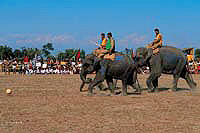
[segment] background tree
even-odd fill
[[[3,60],[4,46],[0,46],[0,57],[1,55],[0,60]]]
[[[28,56],[31,60],[37,56],[39,56],[43,59],[42,55],[43,55],[47,58],[54,59],[55,61],[57,57],[58,60],[65,60],[70,59],[75,62],[77,54],[80,49],[67,49],[63,52],[59,52],[56,57],[55,59],[55,57],[51,55],[50,51],[54,50],[53,45],[51,43],[47,43],[49,44],[43,45],[42,49],[34,48],[27,48],[24,46],[19,49],[15,49],[14,52],[10,47],[5,45],[5,46],[0,45],[0,60],[6,59],[7,58],[11,59],[16,58],[21,61],[23,60],[24,56]],[[85,52],[86,51],[82,50],[80,52],[80,58],[85,58]]]
[[[22,58],[22,56],[23,56],[21,51],[19,50],[21,49],[15,49],[13,53],[14,57],[15,58],[19,58],[17,59]]]
[[[45,45],[43,45],[42,52],[47,59],[50,55],[50,51],[53,51],[54,50],[53,45],[52,43],[48,43]]]
[[[196,49],[195,52],[195,58],[200,58],[200,49]]]
[[[1,46],[0,49],[1,55],[1,59],[8,59],[6,58],[11,59],[13,58],[13,56],[12,48],[8,47],[10,46],[5,45],[6,46]]]
[[[65,50],[66,58],[72,58],[74,54],[74,50],[72,49],[67,49]]]
[[[28,54],[27,50],[25,46],[21,47],[21,49],[23,57],[28,55]]]
[[[41,50],[37,48],[35,48],[35,54],[38,55],[42,55],[42,50]]]
[[[75,61],[76,59],[77,54],[79,50],[80,49],[66,49],[65,52],[59,52],[57,55],[57,59],[60,60],[72,59],[72,61]],[[80,58],[85,58],[85,52],[86,51],[82,50],[80,52]]]
[[[66,58],[66,54],[63,52],[59,52],[57,56],[57,59],[60,60],[64,60]]]
[[[28,48],[27,52],[28,52],[29,59],[33,60],[31,59],[33,59],[35,55],[35,51],[34,48]]]
[[[83,58],[84,60],[85,56],[85,51],[83,50],[81,50],[80,54],[80,58]]]

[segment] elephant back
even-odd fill
[[[186,60],[185,53],[184,55],[183,51],[177,48],[169,46],[164,46],[166,47],[162,47],[160,50],[161,58],[164,57],[166,57],[170,59],[171,57],[171,59],[175,58],[179,58],[180,59],[181,58],[185,60]]]
[[[109,54],[105,55],[104,58],[106,60],[118,61],[122,61],[128,59],[128,56],[124,54],[117,52],[113,53],[111,55]]]

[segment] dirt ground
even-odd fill
[[[141,95],[131,94],[132,89],[128,90],[131,95],[125,96],[118,95],[116,96],[104,96],[99,94],[110,94],[109,90],[104,92],[97,89],[95,89],[96,96],[87,96],[87,84],[84,88],[85,92],[79,92],[80,80],[79,75],[13,75],[11,72],[10,76],[0,73],[0,132],[50,132],[130,132],[200,132],[200,75],[193,75],[194,80],[196,81],[198,85],[196,90],[192,92],[188,90],[188,86],[184,80],[180,79],[178,86],[180,90],[176,92],[171,92],[166,89],[172,87],[172,76],[168,75],[162,75],[159,81],[159,87],[161,91],[157,93],[147,93],[147,91],[143,91]],[[138,75],[139,82],[142,88],[146,88],[145,80],[148,75]],[[5,94],[4,88],[11,88],[14,92],[9,95]],[[117,86],[121,87],[121,81],[119,81]],[[89,75],[89,77],[94,77],[94,75]]]

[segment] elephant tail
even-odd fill
[[[194,82],[193,77],[190,72],[189,63],[187,60],[185,67],[184,65],[184,68],[186,72],[186,73],[184,77],[187,79],[188,78],[190,80],[191,84],[188,84],[192,87],[190,88],[195,88],[197,84],[198,83]],[[188,75],[188,76],[187,77],[187,75]]]
[[[188,73],[190,73],[190,69],[189,62],[186,60],[185,66]]]

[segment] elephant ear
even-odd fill
[[[100,61],[101,60],[95,60],[94,67],[95,72],[96,71],[100,69],[101,68]]]
[[[89,63],[85,63],[81,66],[84,67],[89,67],[90,64]]]

